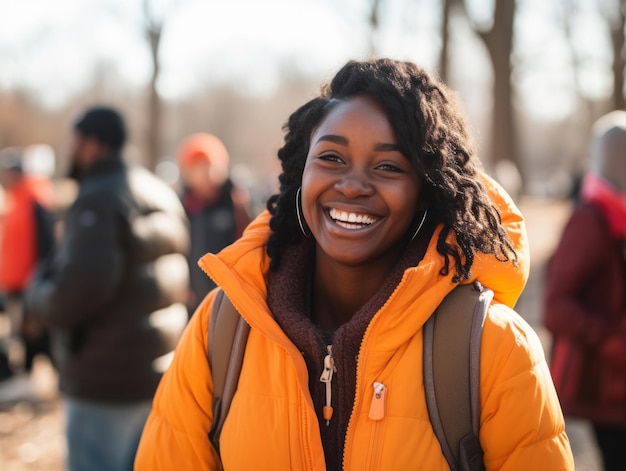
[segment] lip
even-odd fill
[[[351,233],[365,231],[375,226],[383,218],[371,212],[353,209],[347,209],[336,206],[329,206],[324,208],[324,212],[333,228],[337,228]]]

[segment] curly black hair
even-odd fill
[[[444,259],[441,275],[448,275],[450,268],[450,257],[454,261],[456,282],[469,279],[476,252],[492,254],[500,261],[517,263],[517,257],[509,237],[502,225],[500,212],[490,199],[479,176],[482,166],[475,152],[465,119],[456,103],[453,93],[438,79],[414,63],[383,58],[347,62],[329,83],[322,86],[319,96],[304,104],[291,115],[284,127],[285,135],[284,144],[277,153],[283,170],[279,177],[279,193],[268,198],[267,207],[271,215],[270,226],[272,232],[267,243],[267,252],[271,259],[270,269],[276,270],[280,264],[282,247],[301,241],[303,235],[299,228],[295,208],[296,193],[300,185],[313,131],[337,103],[355,96],[368,96],[382,106],[396,135],[401,152],[407,157],[424,183],[420,198],[427,200],[431,222],[444,224],[438,238],[437,249]],[[456,245],[446,241],[451,231],[456,235]]]

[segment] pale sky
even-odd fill
[[[233,82],[250,94],[271,93],[278,85],[281,72],[278,64],[301,73],[326,78],[349,58],[363,58],[367,50],[365,17],[368,0],[152,0],[158,14],[171,8],[165,25],[161,52],[162,74],[158,89],[166,98],[178,98],[213,83]],[[60,105],[77,90],[84,88],[94,76],[94,64],[99,62],[126,86],[144,87],[150,74],[149,50],[141,29],[142,21],[141,0],[0,0],[0,88],[27,88],[48,106]],[[518,88],[530,113],[547,119],[560,119],[574,107],[570,53],[562,33],[555,29],[567,0],[518,0],[517,34],[520,46],[517,53],[522,65],[516,75]],[[386,8],[378,44],[380,54],[415,61],[427,67],[434,67],[439,48],[438,27],[440,3],[436,0],[385,0]],[[585,58],[580,79],[588,97],[600,97],[610,93],[610,49],[605,29],[596,12],[595,3],[601,0],[578,0],[583,10],[574,24],[576,43]],[[473,89],[485,89],[490,78],[489,65],[484,48],[465,22],[456,21],[454,31],[455,51],[453,71],[457,79],[456,87],[464,93],[470,106],[478,106],[484,95],[472,93]],[[470,5],[474,18],[488,18],[491,0],[473,0]]]
[[[203,85],[207,79],[217,81],[234,79],[247,85],[251,92],[269,90],[276,82],[276,63],[280,61],[292,62],[305,73],[317,73],[332,68],[349,56],[360,55],[365,49],[364,33],[356,30],[362,22],[343,17],[331,0],[242,0],[210,1],[194,0],[166,1],[154,0],[154,5],[176,5],[165,24],[161,53],[163,72],[159,88],[166,97],[174,98]],[[137,86],[145,84],[150,74],[149,50],[141,32],[142,17],[141,0],[0,0],[0,51],[4,60],[8,60],[8,67],[0,66],[0,86],[10,87],[18,82],[40,91],[45,102],[53,104],[64,99],[63,95],[85,83],[92,73],[91,67],[97,58],[115,68],[121,79]]]

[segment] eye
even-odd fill
[[[343,159],[336,154],[332,153],[326,153],[318,156],[317,158],[320,160],[328,162],[334,162],[339,163],[343,162]]]
[[[386,172],[402,173],[406,173],[405,169],[397,165],[389,163],[385,163],[377,166],[376,169],[379,170]]]

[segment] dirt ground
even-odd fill
[[[9,385],[0,385],[0,471],[62,471],[64,467],[65,445],[63,434],[63,411],[56,391],[57,381],[53,370],[45,358],[38,358],[31,378],[21,378]],[[569,207],[566,203],[531,199],[521,200],[520,206],[526,218],[531,250],[532,267],[529,282],[516,308],[537,331],[547,349],[550,339],[540,323],[540,299],[543,280],[543,264],[557,242],[562,227],[569,213]],[[574,453],[577,471],[600,471],[597,450],[594,445],[586,422],[568,421],[567,428]]]
[[[63,417],[61,404],[57,392],[57,379],[54,371],[44,356],[36,359],[31,377],[21,376],[11,380],[0,387],[0,471],[64,471],[65,443],[63,433]]]

